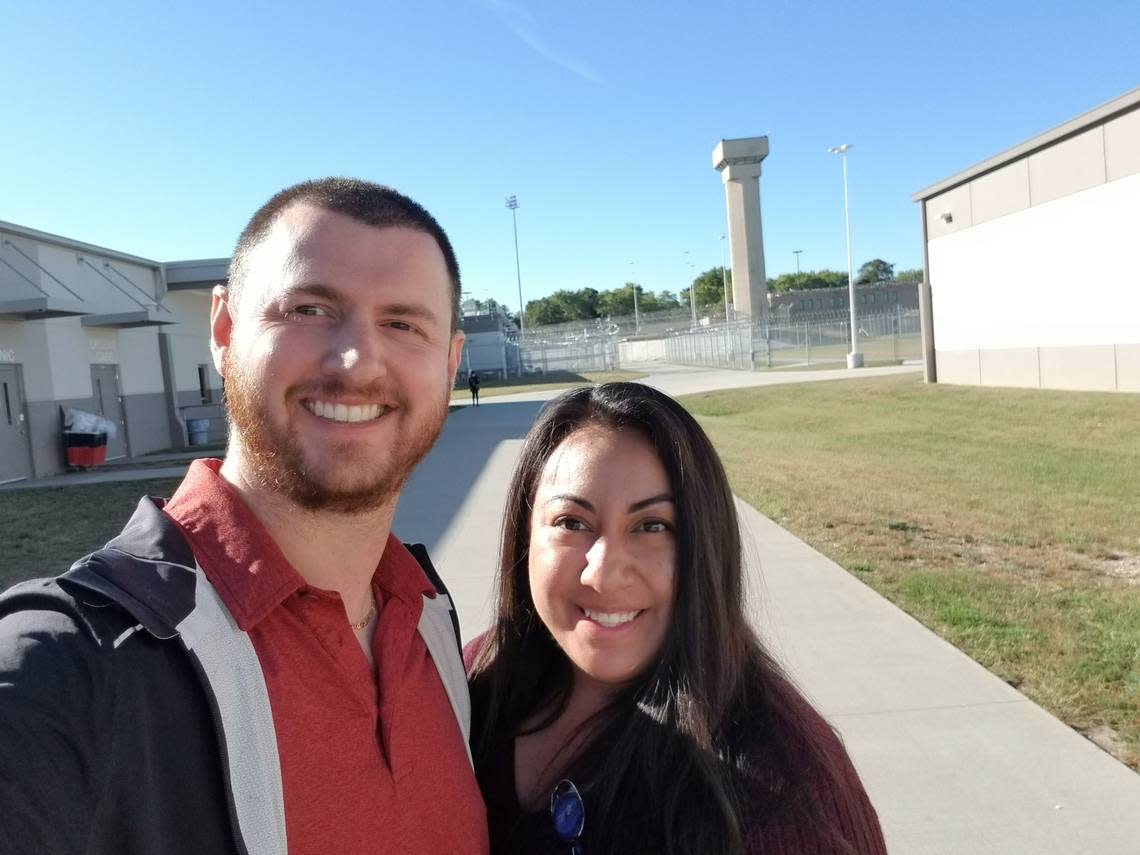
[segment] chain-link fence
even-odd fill
[[[751,324],[746,322],[699,327],[671,335],[665,342],[665,359],[671,363],[742,369],[781,369],[844,364],[850,348],[850,326],[848,316],[807,319],[793,323]],[[889,313],[858,317],[859,346],[866,363],[896,362],[921,357],[921,342],[918,311],[899,309]]]
[[[627,353],[629,341],[658,346],[653,348],[665,362],[747,370],[844,364],[850,345],[848,314],[827,313],[790,323],[753,324],[748,321],[712,323],[693,326],[689,312],[673,310],[648,315],[596,319],[528,329],[524,336],[516,332],[509,336],[508,346],[518,355],[523,373],[562,371],[612,371],[621,367],[623,346]],[[860,349],[867,363],[898,361],[922,357],[918,311],[899,308],[886,313],[858,317]],[[518,370],[512,357],[512,373]]]

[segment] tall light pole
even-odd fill
[[[828,148],[829,153],[841,155],[843,165],[843,174],[847,251],[849,282],[849,299],[851,338],[851,351],[847,356],[847,367],[851,369],[863,367],[864,362],[863,357],[859,350],[855,286],[854,282],[851,246],[851,237],[848,194],[847,165],[847,152],[853,147],[852,143]]]
[[[634,261],[630,261],[631,271],[631,283],[633,290],[633,298],[635,321],[635,333],[640,333],[640,322],[638,300],[638,285],[636,281],[632,279],[634,273],[633,271]]]
[[[693,329],[697,326],[697,315],[695,303],[695,280],[691,280],[689,291],[690,291],[689,298],[692,320],[691,325]],[[690,269],[690,274],[692,277],[693,266],[692,262],[686,259],[688,265]],[[689,257],[689,251],[685,250],[683,254]]]
[[[517,215],[518,201],[515,195],[506,197],[505,204],[507,208],[511,209],[514,235],[514,241],[516,260],[516,272],[518,288],[518,294],[520,309],[519,316],[520,338],[520,345],[525,335],[524,310],[521,288],[521,269],[519,263],[519,257],[517,231]]]
[[[722,247],[722,284],[724,297],[725,315],[726,323],[731,321],[727,284],[727,242],[726,235],[721,235]]]
[[[795,257],[796,265],[796,274],[800,273],[800,256],[803,250],[794,250],[793,253]]]

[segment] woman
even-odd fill
[[[743,607],[741,541],[731,491],[716,452],[695,420],[670,397],[638,383],[615,383],[567,392],[547,406],[529,433],[510,490],[504,523],[496,625],[466,650],[472,687],[474,757],[487,805],[494,853],[800,853],[884,853],[877,817],[837,736],[799,694],[749,629]]]

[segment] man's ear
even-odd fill
[[[210,316],[210,346],[215,368],[220,376],[225,380],[225,355],[230,345],[234,320],[231,305],[232,301],[230,292],[226,286],[218,285],[213,288]]]
[[[464,332],[460,330],[456,330],[453,334],[450,349],[448,363],[449,376],[451,385],[454,386],[455,377],[461,360],[465,341],[465,336]]]

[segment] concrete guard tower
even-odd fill
[[[754,322],[766,322],[768,318],[767,290],[764,260],[759,181],[762,161],[769,153],[768,137],[764,136],[719,141],[712,155],[713,166],[721,173],[725,189],[731,257],[733,304],[736,317],[750,319]]]

